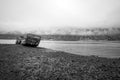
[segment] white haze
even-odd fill
[[[16,30],[24,32],[30,31],[41,30],[54,30],[57,28],[61,28],[62,26],[62,29],[67,28],[87,28],[98,27],[102,28],[107,27],[120,27],[120,0],[0,0],[0,30],[3,31],[12,31]]]

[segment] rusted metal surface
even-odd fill
[[[17,44],[21,44],[27,46],[37,47],[39,45],[41,38],[41,36],[33,34],[26,34],[28,35],[21,36],[17,38],[16,43]]]

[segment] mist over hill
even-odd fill
[[[120,40],[120,30],[119,26],[118,28],[76,28],[70,27],[72,28],[58,28],[46,30],[36,29],[38,30],[33,30],[26,32],[14,31],[8,32],[4,32],[4,31],[0,33],[0,38],[14,39],[19,36],[22,35],[29,33],[40,35],[41,35],[43,40],[64,40],[69,41],[67,40],[71,41],[84,40]]]
[[[42,35],[107,35],[120,34],[120,28],[76,28],[73,27],[69,28],[57,28],[45,30],[40,29],[34,30],[32,30],[24,33],[32,33]],[[16,32],[11,32],[15,34],[20,34],[20,32],[18,31],[14,31]]]
[[[13,31],[0,31],[0,34],[20,34],[31,33],[41,35],[107,35],[120,34],[120,28],[118,27],[103,28],[77,28],[72,27],[68,28],[56,28],[52,29],[54,28],[44,30],[42,29],[38,29],[40,28],[33,30],[25,31],[25,32],[17,30]]]
[[[45,30],[45,34],[56,34],[69,35],[106,35],[111,34],[109,35],[116,34],[120,34],[120,28],[59,28],[59,29],[47,31],[47,33]],[[37,32],[36,31],[36,33],[37,33]],[[41,32],[41,34],[42,34],[42,33]]]

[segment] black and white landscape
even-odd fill
[[[120,0],[0,0],[0,80],[120,80]],[[22,36],[28,35],[26,34],[33,34],[41,36],[40,44],[36,47],[32,47],[21,45],[15,44],[17,39]]]

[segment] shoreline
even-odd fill
[[[40,45],[37,47],[42,47],[54,50],[66,52],[72,54],[87,56],[96,56],[108,58],[120,58],[119,51],[120,51],[119,48],[120,44],[119,44],[120,42],[118,41],[51,41],[41,40]],[[7,44],[15,45],[15,41],[17,40],[0,40],[0,44],[2,45]],[[78,49],[76,46],[80,47]],[[73,46],[71,45],[75,46],[75,47],[71,47]],[[87,46],[88,44],[88,48]]]
[[[20,45],[10,44],[0,44],[0,79],[3,80],[49,80],[47,79],[54,80],[59,80],[57,79],[64,80],[77,80],[81,79],[85,80],[94,80],[99,79],[106,80],[115,80],[115,79],[119,80],[120,78],[120,58],[106,58],[94,56],[86,56],[71,54],[65,52],[59,51],[57,51],[41,47],[34,48],[32,47],[28,47]]]

